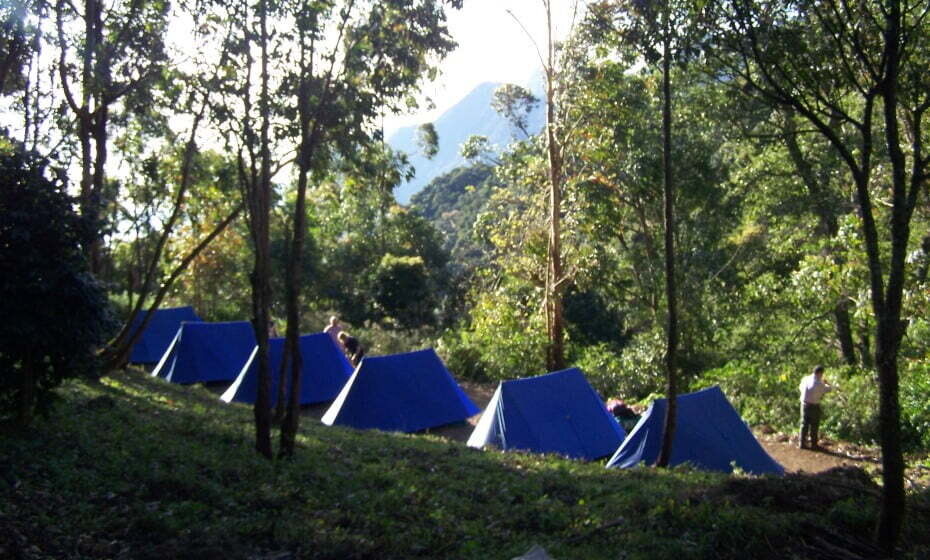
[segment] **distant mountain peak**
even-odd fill
[[[490,143],[502,147],[510,144],[513,140],[513,130],[508,122],[491,108],[493,93],[503,84],[495,82],[485,82],[478,85],[459,101],[433,122],[439,137],[439,151],[433,159],[425,159],[416,143],[417,126],[410,126],[399,129],[388,138],[388,142],[394,150],[406,152],[416,171],[414,179],[401,185],[394,194],[400,204],[407,204],[411,196],[436,177],[468,163],[459,155],[459,147],[470,135],[486,135]],[[538,105],[529,118],[530,130],[535,132],[541,129],[544,113]]]

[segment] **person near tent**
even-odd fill
[[[339,348],[345,351],[345,349],[340,339],[340,334],[344,331],[337,316],[334,315],[329,318],[329,323],[323,330],[323,332],[328,334],[333,340]]]
[[[268,334],[269,338],[278,338],[279,336],[276,326],[275,322],[269,318],[268,325]]]
[[[834,388],[823,380],[825,368],[821,365],[816,365],[811,374],[803,378],[799,386],[801,409],[801,424],[799,438],[799,448],[806,449],[819,449],[819,428],[822,415],[821,401],[824,395]],[[808,433],[810,437],[810,444],[807,443]]]
[[[361,361],[365,354],[364,349],[357,338],[356,338],[345,331],[341,331],[338,336],[340,342],[345,351],[347,357],[350,363],[353,367],[357,367]]]
[[[617,398],[607,400],[606,405],[607,410],[624,429],[627,432],[631,431],[639,419],[640,415],[622,399]]]

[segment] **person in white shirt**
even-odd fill
[[[799,447],[803,449],[820,449],[818,436],[819,428],[822,415],[821,400],[826,393],[832,390],[832,386],[823,381],[825,369],[821,364],[813,368],[813,373],[803,378],[799,386],[801,407],[801,423],[799,443]],[[806,444],[808,433],[810,434],[810,445]]]
[[[339,338],[339,334],[344,330],[340,324],[338,317],[334,315],[330,317],[328,325],[323,329],[323,333],[327,333],[341,350],[345,350],[342,343]]]

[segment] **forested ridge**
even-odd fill
[[[157,307],[191,305],[207,321],[249,320],[255,328],[261,384],[254,411],[256,451],[268,458],[293,456],[300,419],[297,399],[271,408],[271,375],[300,379],[298,335],[319,330],[336,314],[373,356],[434,347],[456,379],[486,382],[528,377],[571,366],[580,368],[600,395],[644,405],[657,396],[670,396],[670,433],[674,432],[674,396],[719,384],[746,422],[792,434],[798,419],[798,381],[820,363],[837,389],[826,397],[825,432],[834,438],[882,447],[882,493],[874,540],[888,552],[897,542],[906,508],[905,466],[925,463],[930,444],[930,142],[926,118],[930,105],[930,6],[911,0],[756,2],[583,2],[571,36],[561,43],[537,37],[545,83],[541,97],[511,84],[498,89],[491,104],[515,130],[514,141],[500,153],[475,136],[461,147],[470,164],[436,179],[402,206],[392,193],[412,172],[409,155],[389,149],[378,124],[382,115],[415,105],[417,90],[455,46],[445,17],[461,0],[309,2],[57,2],[18,0],[1,5],[0,96],[4,118],[0,147],[5,175],[0,237],[4,278],[0,400],[4,422],[22,429],[52,404],[55,387],[68,377],[119,377],[140,332],[129,325]],[[288,371],[269,370],[269,324],[287,338]],[[527,114],[542,105],[548,123],[538,135],[527,130]],[[437,145],[435,130],[426,125],[419,135],[425,154]]]

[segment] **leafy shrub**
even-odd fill
[[[746,422],[754,425],[765,424],[787,431],[793,430],[799,416],[799,397],[797,389],[801,376],[793,372],[777,373],[746,361],[733,361],[724,366],[707,372],[698,383],[696,389],[719,385],[727,397]]]
[[[930,449],[930,398],[930,362],[916,360],[902,364],[901,374],[900,400],[902,419],[902,438],[905,449],[912,450],[922,449],[926,450]]]
[[[0,279],[0,357],[0,421],[14,421],[22,427],[29,424],[35,412],[44,413],[51,402],[52,390],[68,377],[90,377],[96,374],[95,351],[112,326],[103,289],[89,273],[80,247],[93,239],[93,225],[73,211],[74,200],[66,194],[65,186],[46,178],[44,165],[30,156],[9,150],[0,149],[0,174],[5,180],[0,192]]]
[[[393,319],[401,326],[407,328],[421,326],[433,322],[435,318],[432,314],[435,302],[430,289],[428,275],[423,259],[419,256],[409,257],[387,254],[382,257],[375,274],[373,292],[378,308],[389,318]]]
[[[589,382],[605,399],[615,395],[631,401],[636,401],[659,390],[665,378],[657,375],[652,368],[631,366],[629,356],[624,360],[624,355],[620,353],[610,344],[601,343],[594,345],[586,346],[572,350],[573,358],[572,363],[583,371]]]
[[[862,443],[872,443],[878,440],[878,424],[877,420],[878,402],[878,384],[873,372],[852,367],[846,366],[832,369],[828,368],[825,377],[826,381],[834,386],[834,391],[824,397],[824,414],[823,429],[832,435],[844,440]]]
[[[471,313],[471,322],[467,325],[444,334],[438,345],[440,355],[454,374],[466,379],[479,380],[501,380],[533,376],[545,373],[544,354],[546,339],[542,315],[536,306],[527,295],[513,290],[514,286],[503,286],[493,292],[486,292],[478,295]]]

